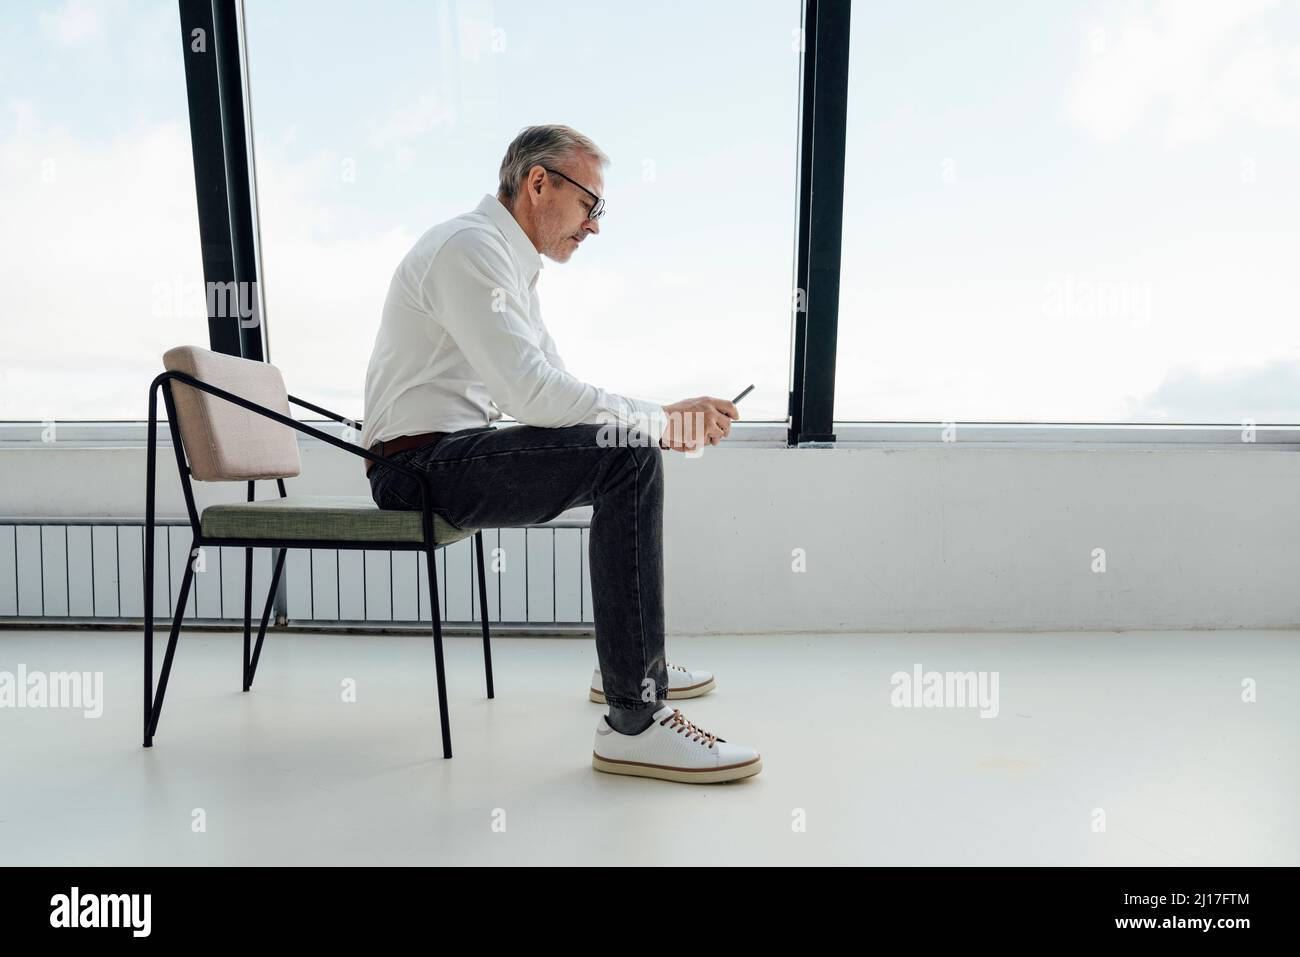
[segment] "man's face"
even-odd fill
[[[543,188],[539,222],[541,254],[559,263],[567,262],[580,243],[599,231],[599,223],[587,217],[595,201],[587,192],[560,177],[547,174]],[[603,196],[604,184],[599,162],[596,158],[578,154],[569,158],[553,167],[598,196]]]

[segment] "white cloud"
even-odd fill
[[[372,123],[368,138],[368,146],[374,149],[383,149],[394,146],[402,147],[414,139],[440,127],[452,126],[456,124],[457,115],[454,102],[446,86],[440,86],[423,91],[414,99],[391,109],[381,120]]]
[[[493,6],[490,0],[462,0],[453,7],[443,0],[436,5],[436,27],[428,39],[430,63],[428,71],[437,75],[432,81],[422,80],[423,87],[412,95],[400,90],[389,91],[398,104],[388,108],[380,119],[370,121],[367,144],[371,149],[409,148],[413,142],[433,131],[456,127],[463,118],[496,114],[496,64],[491,50],[493,31]]]
[[[54,37],[59,43],[68,46],[82,45],[99,36],[101,23],[98,9],[83,0],[69,0],[54,12],[41,14],[40,21],[43,30]]]
[[[1107,26],[1089,31],[1090,41],[1068,95],[1067,110],[1073,120],[1102,139],[1115,139],[1152,119],[1175,140],[1192,140],[1212,135],[1240,116],[1265,127],[1294,127],[1300,117],[1300,44],[1283,42],[1269,35],[1269,15],[1277,6],[1276,0],[1164,0],[1151,14],[1136,14],[1117,28]]]
[[[146,414],[147,383],[161,368],[161,353],[175,344],[208,345],[201,289],[203,280],[189,133],[185,120],[128,130],[105,142],[90,144],[62,130],[43,125],[30,105],[12,104],[12,132],[0,141],[0,205],[7,221],[23,228],[0,231],[0,286],[6,290],[7,317],[0,329],[0,418],[83,418],[140,419]],[[324,402],[342,401],[344,413],[359,415],[365,369],[391,272],[416,237],[400,229],[365,232],[346,227],[332,211],[331,191],[339,188],[339,157],[325,152],[293,164],[273,149],[263,149],[259,164],[265,291],[273,361],[283,369],[292,392]]]
[[[328,150],[294,161],[279,143],[258,146],[258,187],[263,276],[272,363],[281,368],[292,393],[319,402],[346,415],[362,416],[361,399],[366,368],[392,272],[417,237],[405,229],[361,230],[341,221],[332,210],[341,207],[333,196],[345,186],[339,177],[340,157]]]
[[[1126,418],[1133,421],[1204,422],[1295,424],[1300,423],[1300,361],[1293,359],[1279,359],[1274,361],[1220,372],[1209,372],[1189,364],[1170,371],[1156,389],[1138,399],[1130,400]]]
[[[0,360],[6,367],[6,390],[0,398],[0,416],[11,418],[87,417],[100,418],[138,418],[143,417],[148,379],[161,368],[161,353],[170,345],[207,340],[204,325],[178,322],[175,316],[155,313],[155,287],[160,283],[202,281],[188,128],[180,121],[133,129],[93,146],[42,122],[30,106],[9,106],[17,122],[0,144],[0,204],[7,222],[20,227],[0,231],[0,286],[6,290],[6,318],[0,329]]]

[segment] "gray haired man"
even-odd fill
[[[591,140],[565,125],[526,127],[509,146],[500,168],[498,193],[485,196],[475,209],[429,229],[398,265],[391,283],[366,375],[363,447],[422,471],[433,486],[433,510],[457,527],[506,527],[549,521],[570,507],[591,506],[590,567],[598,662],[588,696],[609,706],[597,725],[592,761],[596,770],[691,783],[716,783],[750,776],[762,770],[758,750],[726,741],[698,727],[666,701],[703,695],[716,686],[712,674],[668,663],[664,653],[663,541],[663,450],[688,452],[719,444],[739,415],[733,402],[713,397],[692,398],[668,405],[609,392],[569,374],[542,319],[536,286],[544,257],[565,264],[581,244],[600,232],[606,156]],[[382,465],[366,462],[373,498],[383,508],[420,509],[417,482]],[[504,413],[521,424],[497,428]]]

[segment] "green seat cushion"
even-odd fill
[[[287,496],[247,502],[210,505],[201,512],[201,528],[203,536],[215,538],[331,540],[356,542],[367,541],[424,542],[421,511],[380,509],[371,498],[363,496]],[[476,529],[460,529],[433,513],[435,544],[442,546],[472,536]]]

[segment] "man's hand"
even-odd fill
[[[730,400],[713,397],[698,397],[681,401],[663,407],[668,416],[668,423],[659,443],[661,448],[679,451],[692,451],[717,444],[730,433],[731,422],[740,418],[737,408]]]

